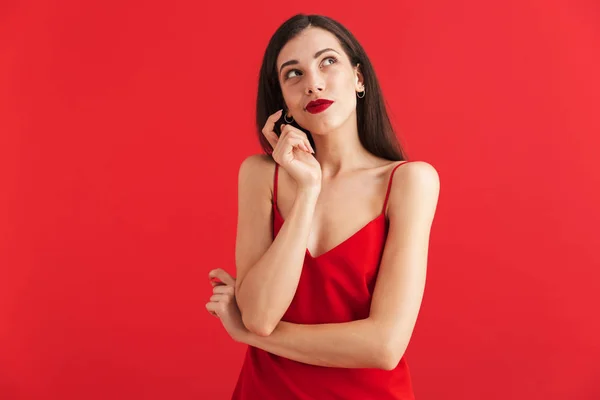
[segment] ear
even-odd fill
[[[355,91],[362,91],[364,88],[364,77],[362,73],[360,63],[356,63],[358,64],[354,67],[355,73]]]

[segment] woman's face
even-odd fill
[[[325,133],[342,125],[356,110],[356,91],[363,91],[363,76],[351,63],[335,36],[324,29],[311,27],[306,29],[287,43],[279,53],[276,64],[279,80],[287,110],[287,115],[292,117],[300,126],[314,134]],[[326,99],[334,102],[324,111],[316,113],[309,112],[306,107],[308,103],[317,99]]]

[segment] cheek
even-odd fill
[[[293,110],[302,109],[303,105],[302,106],[303,95],[301,92],[293,88],[287,87],[282,90],[283,98],[286,106]]]
[[[331,74],[330,86],[335,87],[335,92],[338,98],[346,102],[352,99],[350,98],[354,91],[354,80],[353,76],[349,76],[348,74],[341,71],[338,71]]]
[[[281,93],[283,97],[283,106],[292,110],[293,110],[297,107],[296,104],[298,103],[297,96],[293,92],[288,89],[282,89]]]

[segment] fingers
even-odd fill
[[[285,141],[290,139],[288,138],[296,138],[301,140],[302,145],[298,147],[302,150],[314,154],[314,150],[311,145],[306,133],[290,125],[282,124],[281,127],[281,131],[282,133],[278,141]]]
[[[210,302],[228,301],[228,295],[224,294],[213,294],[210,298]]]
[[[215,278],[216,278],[222,282],[222,284],[233,286],[235,287],[235,284],[236,280],[231,275],[221,268],[216,268],[218,269],[211,270],[209,273],[209,278],[211,281]],[[218,282],[217,285],[212,285],[214,286],[218,286],[219,284]]]
[[[216,294],[223,294],[227,295],[232,296],[235,294],[235,290],[234,286],[226,285],[220,285],[213,288],[213,293]]]
[[[218,312],[220,312],[222,306],[218,303],[220,302],[211,302],[213,301],[206,303],[206,308],[212,316],[218,317]]]
[[[279,139],[277,135],[274,131],[275,123],[281,116],[283,110],[279,110],[268,117],[266,122],[262,130],[263,135],[264,135],[273,149],[275,148]]]
[[[219,317],[216,313],[216,312],[208,310],[209,313],[213,316],[219,318]],[[211,303],[207,303],[207,305],[209,304]]]
[[[218,268],[209,272],[209,278],[213,287],[213,294],[210,298],[210,302],[206,303],[206,308],[209,313],[215,317],[219,318],[219,314],[223,309],[224,306],[234,298],[235,290],[235,285],[236,279],[224,270],[220,268]]]
[[[213,294],[210,299],[210,301],[230,301],[235,295],[235,287],[227,285],[222,285],[213,288]]]
[[[225,286],[227,285],[216,278],[214,278],[210,280],[210,282],[212,287],[219,286]]]
[[[293,150],[298,150],[309,154],[314,153],[305,133],[289,125],[282,124],[282,132],[277,145],[272,154],[273,158],[277,163],[282,164],[283,160],[287,159],[293,152]]]
[[[294,149],[297,149],[301,151],[310,153],[310,151],[307,147],[305,142],[302,138],[294,136],[290,134],[285,140],[279,147],[278,153],[282,154],[286,154]]]
[[[210,299],[212,301],[228,301],[233,298],[235,297],[235,295],[234,288],[230,286],[224,286],[220,287],[215,287],[213,290],[213,294]]]
[[[291,143],[286,143],[286,149],[278,152],[279,153],[283,152],[285,154],[290,151],[290,148],[293,147],[306,152],[314,154],[315,153],[306,134],[302,131],[288,124],[282,124],[280,128],[281,133],[279,137],[277,135],[274,130],[275,124],[281,117],[283,110],[279,110],[269,116],[262,130],[263,134],[273,149],[273,153],[281,146],[277,144],[282,142],[285,138],[292,133],[296,136],[302,138],[302,145],[295,141],[291,147]],[[274,159],[277,156],[274,154],[273,155]]]
[[[223,306],[229,304],[229,302],[233,301],[234,296],[233,295],[234,291],[232,286],[224,286],[222,287],[215,287],[213,290],[214,294],[210,297],[209,301],[206,305],[207,310],[214,316],[218,316],[218,313],[223,310]]]

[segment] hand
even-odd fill
[[[236,280],[229,274],[221,268],[209,271],[209,279],[213,288],[213,294],[206,306],[207,310],[214,316],[219,318],[229,335],[237,342],[241,342],[243,337],[249,332],[244,325],[242,320],[241,313],[237,305],[235,297],[235,284]],[[215,281],[215,278],[221,281]]]
[[[278,137],[274,130],[275,122],[281,117],[282,109],[268,117],[262,131],[273,149],[272,157],[296,182],[299,188],[303,189],[305,188],[312,189],[321,187],[321,171],[320,164],[313,155],[314,151],[306,134],[302,131],[290,125],[281,124],[281,135]]]

